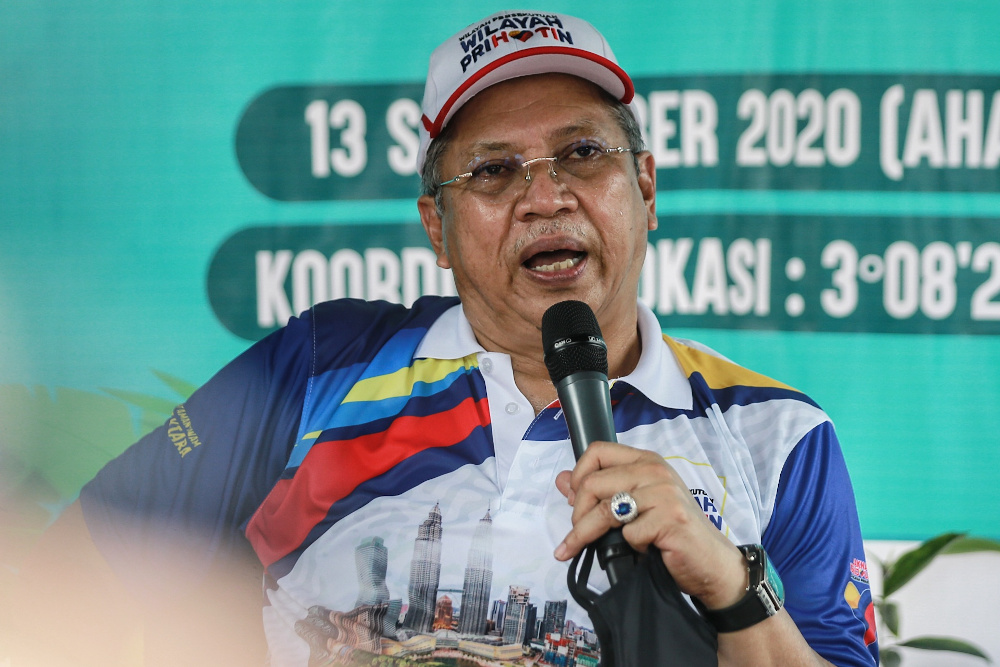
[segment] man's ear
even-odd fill
[[[656,171],[655,160],[651,152],[643,151],[638,156],[638,182],[647,213],[647,230],[652,231],[659,226],[655,208],[656,190]]]
[[[437,258],[437,265],[442,268],[447,269],[452,267],[447,257],[443,228],[443,222],[438,210],[434,197],[427,195],[422,195],[416,200],[422,224],[428,237]]]

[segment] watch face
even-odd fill
[[[785,595],[783,583],[769,558],[765,558],[765,581],[773,591],[778,600],[777,601],[779,607],[784,602]]]

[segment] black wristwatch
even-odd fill
[[[743,554],[749,568],[749,583],[744,597],[731,606],[721,609],[709,610],[696,598],[691,598],[698,610],[718,632],[733,632],[747,628],[778,613],[784,602],[784,589],[780,577],[770,562],[764,549],[759,543],[738,546]]]

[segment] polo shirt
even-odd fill
[[[98,546],[129,583],[143,592],[156,589],[134,564],[155,562],[153,535],[197,533],[190,570],[195,580],[236,535],[243,533],[266,568],[263,615],[272,665],[324,664],[358,651],[406,656],[436,647],[513,657],[521,643],[553,651],[555,638],[571,638],[579,654],[597,651],[590,621],[566,590],[566,566],[551,556],[570,528],[572,510],[553,484],[556,474],[575,465],[565,421],[557,401],[536,415],[514,383],[509,356],[481,348],[457,300],[427,296],[410,307],[345,300],[320,304],[251,348],[175,410],[169,421],[103,470],[81,495],[87,520]],[[846,466],[828,416],[803,393],[732,363],[697,343],[663,336],[654,313],[638,304],[642,355],[634,371],[610,384],[618,442],[657,452],[677,471],[713,525],[735,544],[762,542],[785,583],[787,609],[812,647],[836,665],[873,665],[877,647],[859,523]],[[125,508],[136,518],[128,533],[119,530],[113,510]],[[591,583],[599,590],[609,584],[596,572]],[[134,544],[135,529],[150,538]]]

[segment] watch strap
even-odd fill
[[[749,582],[744,596],[733,605],[720,609],[710,610],[696,598],[692,598],[694,605],[710,624],[720,633],[739,631],[752,626],[776,614],[783,605],[783,591],[779,580],[776,584],[768,580],[773,577],[777,578],[777,573],[768,566],[766,553],[761,545],[741,545],[739,549],[743,552],[749,571]]]

